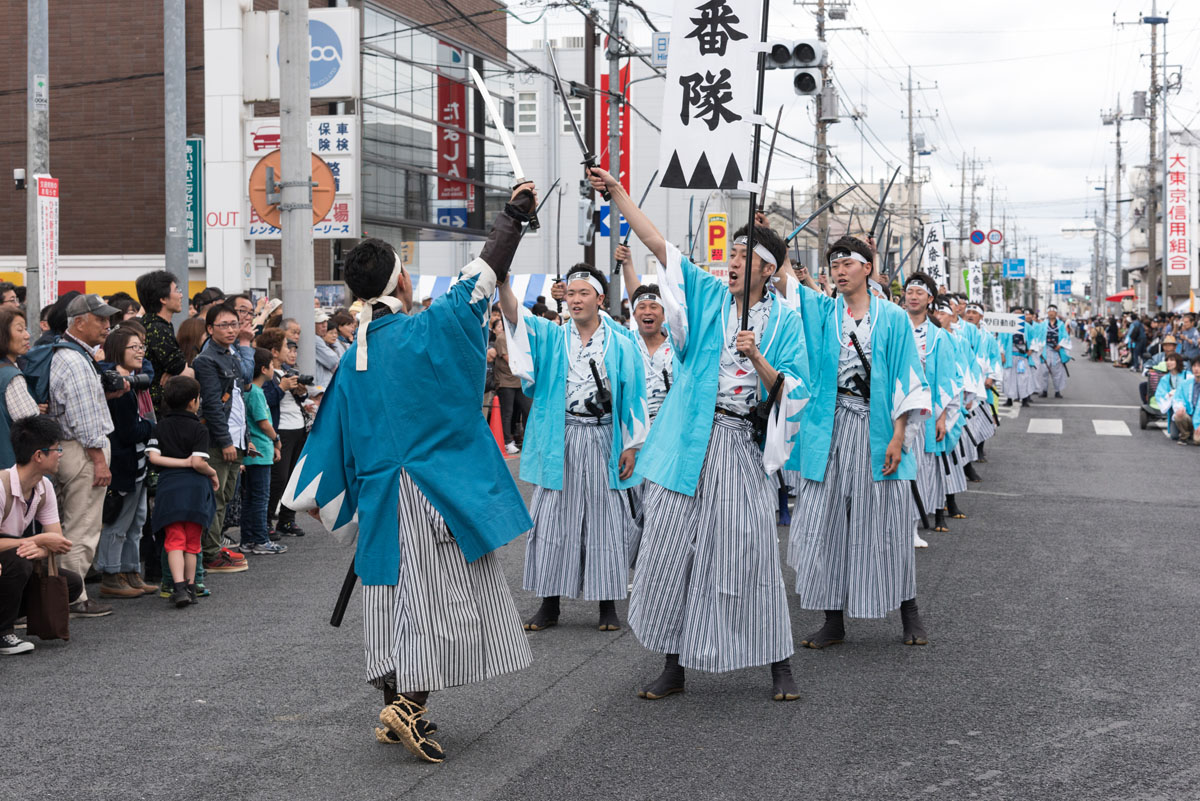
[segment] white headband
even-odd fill
[[[651,293],[644,293],[637,298],[634,307],[640,306],[644,302],[653,302],[661,304],[661,301],[658,295]]]
[[[367,330],[372,319],[373,313],[372,306],[376,303],[384,303],[394,314],[404,306],[400,300],[392,296],[398,285],[399,278],[403,272],[403,267],[398,253],[393,249],[394,267],[386,285],[378,297],[364,300],[359,315],[359,325],[357,335],[356,371],[366,371],[368,366],[367,341]]]
[[[966,308],[969,310],[974,310],[984,314],[984,309],[981,303],[975,302],[968,302]]]
[[[932,310],[934,311],[951,314],[954,313],[953,309],[949,302],[943,300],[941,301],[936,301],[932,306]]]
[[[829,261],[831,263],[836,260],[849,258],[863,264],[870,264],[870,262],[860,254],[856,252],[845,250],[838,250],[830,254]]]
[[[604,295],[605,293],[599,281],[594,276],[587,272],[583,271],[578,271],[567,275],[565,282],[568,286],[573,281],[584,281],[593,287],[598,295]]]
[[[756,242],[753,252],[759,256],[761,260],[770,264],[778,268],[778,262],[771,252],[760,243]],[[744,246],[748,244],[748,240],[746,236],[742,236],[735,239],[733,244]]]
[[[927,285],[923,281],[918,278],[910,278],[908,282],[904,286],[905,290],[911,286],[916,286],[924,292],[931,298],[935,297],[929,290]]]

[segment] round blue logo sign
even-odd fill
[[[973,244],[978,245],[983,244],[986,238],[984,232],[978,230],[974,230],[970,236],[970,240]]]
[[[343,59],[343,47],[337,32],[329,25],[323,22],[309,19],[309,55],[310,90],[318,89],[330,83],[340,71]],[[279,51],[277,47],[276,59],[279,64]]]

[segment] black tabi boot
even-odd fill
[[[1006,398],[1005,402],[1003,404],[1004,407],[1011,407],[1013,404],[1013,399],[1011,398]]]
[[[808,636],[801,644],[805,647],[816,649],[820,649],[844,642],[845,635],[843,610],[825,610],[825,624],[816,632]]]
[[[1032,405],[1030,397],[1026,397],[1021,400],[1021,407],[1031,407]]]
[[[791,671],[789,659],[784,659],[770,664],[772,680],[772,700],[777,701],[791,701],[798,700],[800,696]]]
[[[429,696],[427,692],[406,694],[393,694],[393,700],[383,708],[379,715],[379,719],[386,729],[385,734],[376,729],[376,738],[381,742],[390,742],[394,739],[419,758],[427,762],[439,763],[445,760],[444,751],[438,743],[427,736],[428,728],[423,725],[426,712],[425,702]]]
[[[934,531],[939,532],[948,532],[949,530],[945,520],[945,509],[937,509],[935,515]]]
[[[598,629],[601,631],[617,631],[621,629],[621,622],[617,614],[615,606],[615,601],[611,600],[599,601],[599,618]]]
[[[988,463],[984,453],[984,443],[980,443],[977,447],[977,462],[982,463]]]
[[[525,622],[524,629],[528,631],[539,631],[557,625],[559,616],[559,596],[549,596],[542,599],[541,605],[532,618]]]
[[[1054,397],[1058,399],[1062,399],[1062,397],[1061,392],[1057,391],[1056,391],[1054,395]]]
[[[791,513],[788,506],[789,492],[785,487],[778,490],[778,525],[783,526],[791,526]]]
[[[964,472],[965,476],[969,482],[976,483],[982,482],[982,478],[979,476],[972,463],[967,463],[964,468]]]
[[[677,693],[683,693],[685,689],[685,669],[680,666],[678,654],[666,654],[664,668],[658,678],[638,692],[638,697],[648,700],[658,700]]]
[[[928,636],[920,616],[916,597],[902,602],[900,609],[903,629],[903,642],[907,645],[928,645]]]
[[[1043,391],[1039,394],[1041,398],[1047,398],[1048,396],[1048,391]]]
[[[949,515],[952,519],[967,519],[967,516],[957,505],[954,494],[947,494],[946,499],[946,508]]]

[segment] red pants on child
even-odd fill
[[[201,541],[203,530],[199,523],[189,522],[177,522],[168,524],[165,528],[165,536],[164,551],[182,551],[193,554],[199,554],[201,550]]]

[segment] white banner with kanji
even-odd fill
[[[983,303],[983,269],[982,262],[978,260],[972,260],[968,262],[967,275],[968,297],[971,302]]]
[[[921,269],[932,278],[941,291],[942,286],[948,288],[948,278],[946,262],[944,252],[944,238],[943,225],[941,221],[926,224],[923,236],[923,250],[921,258]]]
[[[39,269],[39,292],[43,306],[58,298],[59,215],[59,180],[48,175],[39,175],[34,177],[37,199],[36,203],[37,249]]]
[[[992,310],[998,312],[1004,311],[1004,290],[1002,286],[998,284],[994,284],[991,288],[992,298]]]
[[[1168,140],[1167,155],[1167,178],[1164,190],[1165,198],[1164,212],[1167,223],[1166,264],[1168,275],[1185,276],[1195,275],[1197,267],[1197,243],[1192,241],[1195,221],[1195,185],[1193,179],[1193,151],[1189,144],[1172,135]]]
[[[740,182],[751,180],[752,122],[757,96],[761,22],[764,0],[684,0],[674,3],[660,141],[660,186],[668,188],[707,189],[737,189]]]

